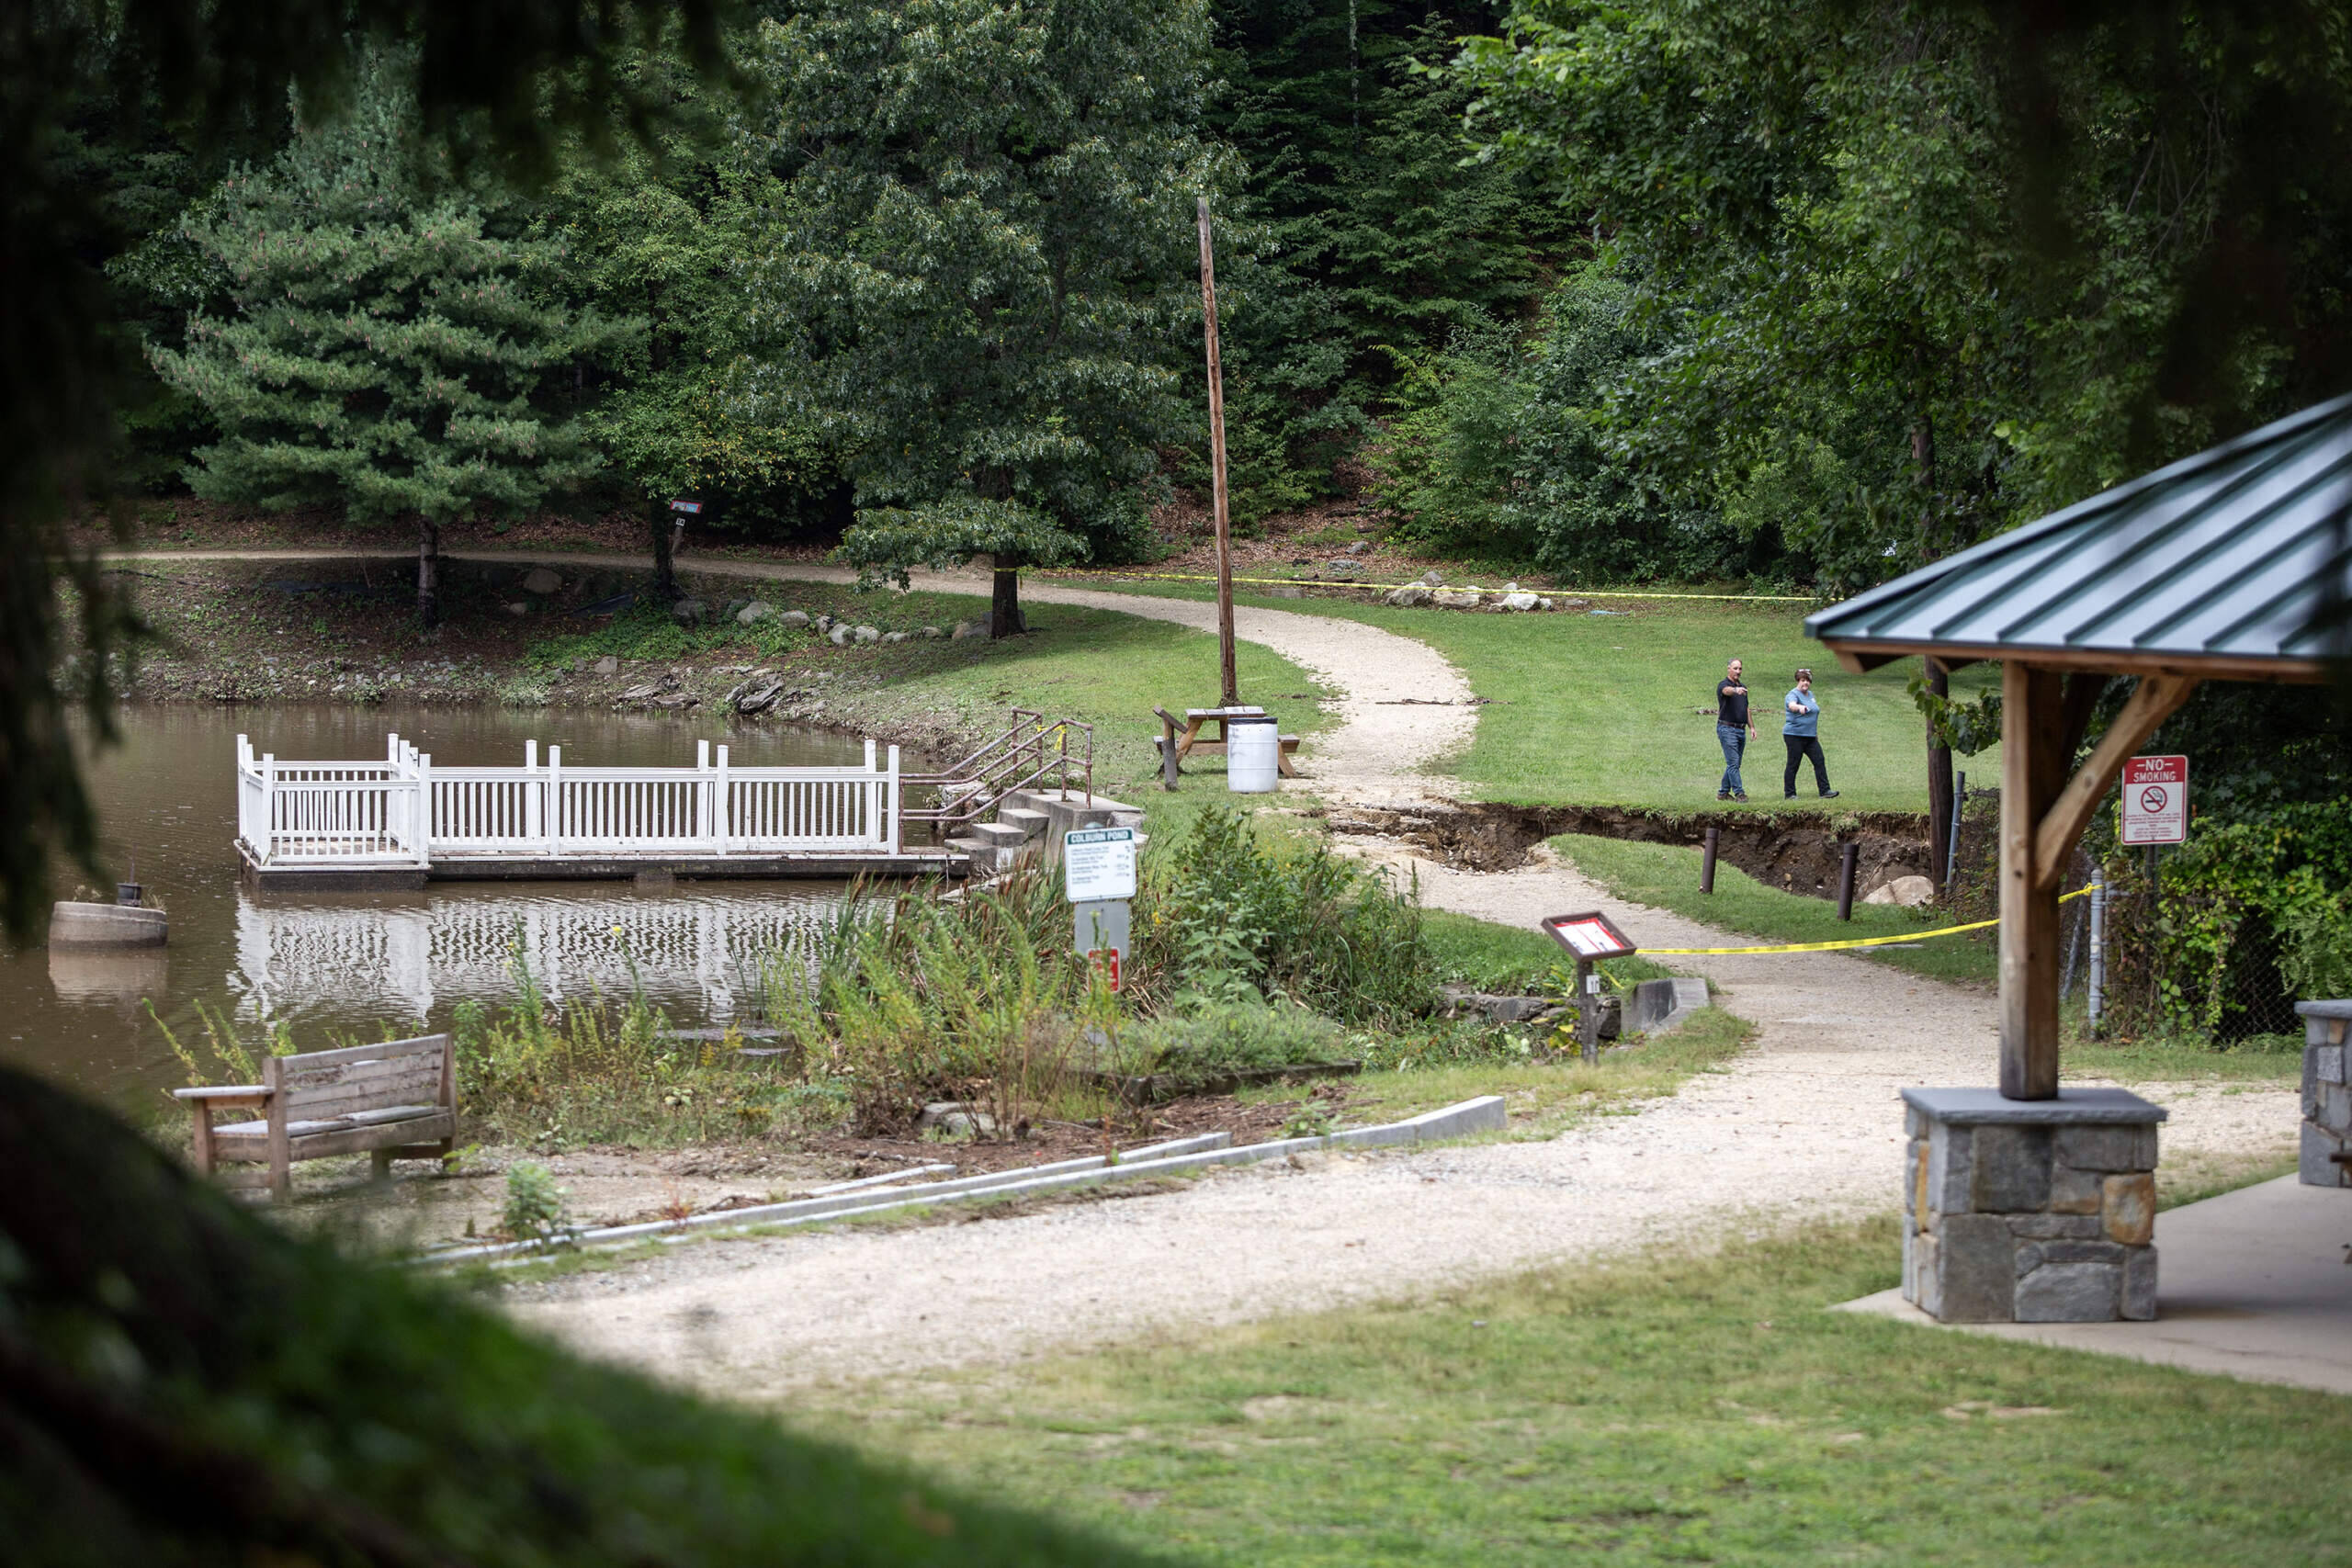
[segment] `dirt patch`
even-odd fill
[[[1442,802],[1405,810],[1356,807],[1332,809],[1326,821],[1333,832],[1392,837],[1412,843],[1451,867],[1476,872],[1512,871],[1527,863],[1533,847],[1558,834],[1581,834],[1641,842],[1702,846],[1709,828],[1718,830],[1718,857],[1769,886],[1821,897],[1835,897],[1845,843],[1858,845],[1857,892],[1860,897],[1900,876],[1927,874],[1928,859],[1925,816],[1902,813],[1827,814],[1812,812],[1661,814],[1612,807],[1534,807],[1486,803]]]

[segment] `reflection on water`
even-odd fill
[[[284,759],[379,757],[387,730],[407,736],[446,765],[518,761],[526,739],[563,746],[567,761],[619,765],[691,762],[696,739],[726,740],[737,760],[754,765],[835,765],[862,760],[862,743],[824,732],[730,728],[724,719],[472,708],[144,706],[122,710],[123,744],[103,754],[92,773],[111,873],[130,868],[171,917],[169,947],[133,954],[0,952],[0,1055],[125,1103],[153,1108],[182,1075],[144,1007],[148,1001],[186,1037],[198,1001],[230,1007],[243,1021],[284,1020],[301,1048],[324,1048],[334,1032],[375,1038],[385,1027],[445,1026],[454,1005],[469,998],[496,1005],[514,995],[508,964],[516,943],[548,995],[559,999],[628,988],[633,976],[680,1022],[723,1022],[756,1000],[756,953],[831,914],[840,884],[708,881],[657,888],[614,883],[432,885],[424,893],[256,897],[239,882],[234,848],[234,735]],[[71,896],[77,877],[70,866],[60,870],[60,893]]]

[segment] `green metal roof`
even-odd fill
[[[2343,631],[2323,629],[2331,588],[2338,605],[2352,598],[2352,554],[2344,520],[2352,504],[2352,395],[2324,402],[1902,577],[1809,617],[1804,629],[1860,669],[1922,652],[1953,662],[2044,654],[2043,662],[2113,670],[2167,670],[2233,678],[2318,679],[2322,660],[2344,650]]]

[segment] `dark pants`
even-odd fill
[[[1829,789],[1825,756],[1817,737],[1783,734],[1786,757],[1784,774],[1784,795],[1794,795],[1801,760],[1810,757],[1818,791],[1826,795]]]

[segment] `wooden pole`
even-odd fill
[[[1705,831],[1702,867],[1701,892],[1709,895],[1713,894],[1718,849],[1719,829],[1711,826]]]
[[[2056,878],[2041,876],[2037,856],[2041,828],[2067,784],[2072,759],[2064,753],[2064,672],[2009,660],[2004,666],[1999,886],[2000,1094],[2010,1100],[2054,1100],[2058,1089],[2058,967],[2060,931]]]
[[[1217,566],[1221,689],[1220,706],[1238,705],[1232,594],[1232,572],[1229,532],[1226,446],[1218,332],[1209,205],[1204,196],[1197,199],[1213,478],[1213,502]]]

